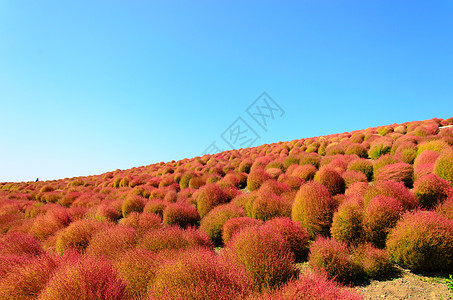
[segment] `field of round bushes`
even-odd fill
[[[396,124],[350,132],[263,145],[259,147],[233,150],[211,155],[110,172],[100,175],[41,182],[0,183],[0,299],[252,299],[360,299],[364,298],[351,285],[392,272],[396,265],[414,271],[453,272],[453,119],[436,119]]]

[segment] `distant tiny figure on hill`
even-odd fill
[[[38,178],[34,181],[37,182],[39,181],[39,178]]]

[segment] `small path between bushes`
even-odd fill
[[[397,267],[397,271],[389,276],[382,278],[370,280],[354,287],[357,290],[363,294],[365,300],[384,299],[394,300],[398,299],[429,300],[441,300],[453,299],[453,294],[449,291],[445,281],[446,278],[438,274],[415,274],[407,270]]]

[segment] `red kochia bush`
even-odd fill
[[[160,215],[152,213],[146,212],[141,213],[133,212],[128,215],[128,217],[121,220],[120,224],[125,226],[134,228],[137,234],[141,235],[151,230],[161,228],[161,219]]]
[[[124,218],[130,213],[134,211],[137,212],[142,212],[145,205],[145,199],[142,197],[137,195],[131,194],[125,198],[125,199],[122,204],[122,214]]]
[[[308,181],[313,179],[315,175],[318,170],[317,169],[314,165],[310,164],[307,164],[303,165],[295,167],[289,175],[298,177],[302,179],[303,180]]]
[[[88,247],[86,248],[86,252],[91,255],[108,258],[115,258],[122,253],[133,247],[135,243],[136,234],[135,230],[129,227],[124,226],[120,225],[112,225],[104,229],[97,231],[93,236],[90,241]]]
[[[291,217],[295,221],[300,223],[303,227],[307,229],[311,239],[319,234],[326,235],[330,235],[330,226],[332,222],[332,216],[336,206],[335,202],[328,190],[325,186],[317,182],[309,182],[301,186],[301,187],[296,196],[293,204]]]
[[[74,263],[69,264],[59,269],[56,273],[50,280],[38,299],[47,300],[61,299],[72,300],[77,300],[81,299],[92,300],[121,300],[125,299],[125,285],[119,277],[113,267],[109,262],[93,258],[88,257],[82,257]]]
[[[213,242],[217,245],[222,245],[222,229],[224,224],[230,219],[245,216],[245,211],[241,208],[232,203],[221,205],[216,207],[207,214],[202,220],[200,224],[200,230],[206,233]]]
[[[368,181],[371,181],[373,176],[373,166],[372,162],[366,159],[362,158],[358,159],[356,159],[351,161],[348,165],[348,170],[361,172],[366,176]]]
[[[439,203],[441,203],[447,199],[451,195],[453,195],[453,189],[450,187],[449,182],[441,178],[434,174],[430,174],[422,177],[415,182],[413,191],[419,202],[422,207],[427,208],[431,208],[435,207]]]
[[[153,280],[159,266],[162,262],[162,259],[160,255],[149,250],[139,248],[134,248],[122,254],[116,262],[115,266],[121,279],[126,283],[126,292],[129,297],[137,297],[146,295],[148,283]]]
[[[406,214],[397,224],[395,228],[391,231],[386,244],[388,252],[393,260],[402,267],[417,271],[453,271],[453,221],[447,219],[441,215],[435,212],[425,211],[418,211]]]
[[[262,295],[258,295],[250,299],[257,300],[293,300],[297,299],[312,300],[361,300],[363,298],[358,292],[351,288],[344,287],[332,279],[328,279],[326,275],[319,272],[310,272],[299,275],[299,278],[290,282],[281,289],[271,293],[267,292]]]
[[[338,172],[331,168],[327,166],[322,166],[316,174],[314,178],[314,180],[326,186],[329,191],[332,195],[341,194],[343,194],[345,190],[345,182],[344,180]]]
[[[379,195],[370,200],[365,208],[363,222],[364,232],[364,236],[367,241],[372,243],[375,247],[384,248],[387,235],[390,229],[394,227],[399,219],[404,210],[404,208],[400,202],[394,198],[380,195]]]
[[[0,299],[16,299],[18,300],[37,299],[37,297],[44,288],[49,279],[51,278],[56,268],[59,266],[60,260],[57,256],[43,254],[43,255],[32,257],[27,259],[22,258],[22,263],[14,266],[5,277],[0,277]]]
[[[250,173],[247,179],[247,187],[249,191],[253,191],[258,189],[265,181],[271,179],[271,176],[262,168],[255,168],[250,171]]]
[[[318,237],[310,247],[309,262],[310,267],[316,270],[326,273],[329,278],[334,278],[340,282],[347,283],[352,282],[357,279],[362,275],[362,271],[359,265],[353,261],[350,251],[346,243],[329,238],[322,237]]]
[[[411,187],[413,182],[413,173],[414,173],[412,165],[405,163],[397,163],[393,164],[387,165],[379,169],[375,174],[375,181],[388,180],[393,180],[399,182],[403,182],[407,187]]]
[[[184,228],[190,226],[195,226],[199,222],[200,218],[198,211],[195,207],[188,203],[169,203],[163,212],[163,223],[166,225],[177,225]]]
[[[20,232],[8,232],[8,233],[0,237],[0,255],[8,254],[25,255],[38,255],[44,252],[40,244],[34,237],[29,234]]]
[[[215,183],[210,183],[212,184],[207,184],[201,188],[200,188],[197,199],[197,207],[200,217],[202,218],[211,210],[216,206],[227,202],[228,198],[225,192]]]
[[[294,260],[294,255],[290,249],[288,244],[282,236],[275,233],[271,227],[249,227],[245,228],[235,235],[226,248],[228,258],[241,264],[253,275],[254,283],[258,290],[269,288],[273,289],[283,284],[290,279],[296,274],[295,270],[293,266]]]
[[[385,250],[381,249],[374,248],[370,243],[366,243],[356,246],[352,251],[353,255],[353,259],[360,265],[364,273],[369,277],[374,277],[383,275],[389,272],[393,269],[392,263],[388,254]]]
[[[350,170],[346,171],[342,174],[342,177],[344,180],[346,187],[348,187],[352,184],[358,182],[367,182],[367,178],[366,175],[361,172],[357,171]]]
[[[405,187],[403,183],[389,180],[390,181],[378,181],[374,182],[370,189],[366,192],[365,197],[365,205],[373,198],[378,195],[388,196],[397,199],[402,205],[405,210],[409,209],[413,209],[418,207],[418,203],[413,193],[412,193]]]
[[[302,260],[307,258],[308,254],[309,238],[307,230],[298,223],[286,217],[281,217],[270,220],[265,223],[265,227],[269,227],[277,233],[281,234],[288,244],[291,250],[295,255],[296,260]]]
[[[149,298],[154,299],[217,299],[221,300],[242,299],[251,291],[252,285],[252,279],[243,267],[238,266],[234,267],[221,257],[217,255],[211,250],[200,248],[194,248],[177,254],[175,258],[162,264],[157,271],[154,280],[149,283]]]
[[[224,224],[222,228],[222,239],[224,244],[227,244],[231,239],[234,235],[242,229],[247,227],[256,226],[263,224],[263,221],[255,219],[249,218],[251,217],[238,217],[227,220]]]

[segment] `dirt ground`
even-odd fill
[[[447,277],[445,274],[415,274],[407,270],[398,267],[395,272],[389,276],[375,280],[375,279],[366,282],[354,287],[363,294],[365,300],[378,299],[407,299],[420,300],[424,299],[435,300],[441,300],[453,299],[453,294],[449,291],[445,281]]]

